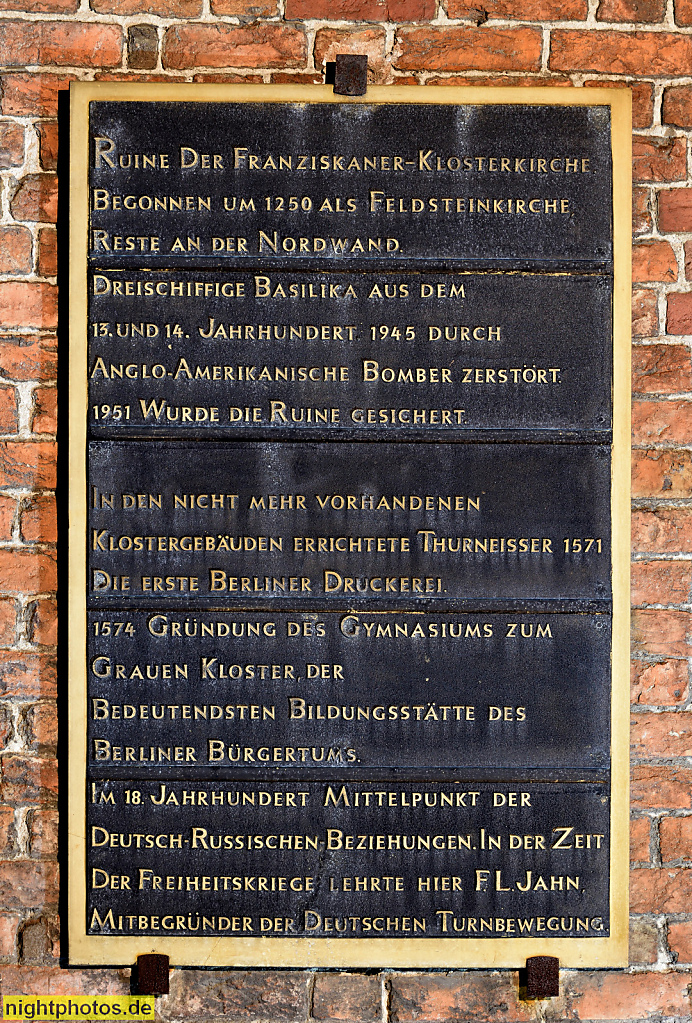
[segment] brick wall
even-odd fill
[[[90,0],[0,0],[0,857],[0,980],[3,993],[126,993],[130,971],[59,970],[56,729],[56,518],[54,501],[57,349],[56,320],[57,96],[71,79],[255,82],[320,82],[323,62],[344,51],[368,53],[372,81],[410,83],[534,84],[631,86],[634,97],[633,476],[632,831],[631,967],[626,971],[562,972],[561,998],[535,1004],[518,998],[518,974],[506,971],[366,975],[177,971],[160,1011],[165,1018],[297,1020],[530,1020],[534,1019],[641,1020],[653,1015],[691,1019],[692,931],[692,718],[688,661],[692,650],[692,359],[692,190],[689,136],[692,129],[692,0],[480,0],[472,7],[463,0]]]

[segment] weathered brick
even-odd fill
[[[692,642],[692,621],[686,612],[663,610],[633,610],[632,615],[632,652],[634,656],[669,657],[690,657]]]
[[[475,7],[466,0],[448,0],[447,12],[450,18],[463,18],[472,11],[481,9],[489,18],[516,19],[524,21],[559,20],[585,20],[588,12],[587,0],[567,0],[563,6],[558,0],[484,0]]]
[[[0,495],[0,540],[6,541],[11,539],[13,526],[17,509],[17,498]]]
[[[668,926],[668,943],[671,950],[677,957],[677,961],[679,964],[692,962],[692,921],[681,921],[677,922],[670,922]]]
[[[10,203],[10,208],[13,218],[22,221],[38,221],[44,223],[55,223],[57,215],[58,184],[56,174],[30,174],[21,181]],[[0,20],[0,30],[3,25]]]
[[[651,663],[634,659],[631,663],[631,703],[654,706],[659,705],[673,705],[686,699],[689,685],[687,661],[670,659]]]
[[[125,16],[141,14],[150,15],[156,15],[168,18],[183,18],[187,19],[198,17],[202,12],[202,0],[90,0],[90,7],[99,14],[115,14]]]
[[[137,83],[150,82],[179,82],[181,79],[176,79],[164,73],[155,72],[147,73],[139,73],[135,76],[129,71],[104,71],[94,73],[94,81],[121,82],[132,82],[134,77]]]
[[[137,24],[127,27],[127,64],[129,69],[144,70],[151,70],[156,67],[158,60],[158,50],[159,40],[157,26],[148,24]]]
[[[661,117],[662,123],[683,128],[692,127],[692,87],[688,85],[682,85],[666,88],[663,94]]]
[[[368,70],[370,78],[376,77],[384,65],[386,40],[384,28],[360,29],[320,29],[316,32],[314,51],[315,66],[322,68],[325,62],[335,60],[337,53],[346,52],[362,53],[368,55]]]
[[[0,982],[4,996],[24,994],[28,992],[40,992],[41,996],[60,995],[130,995],[130,970],[100,969],[68,970],[57,966],[36,968],[12,966],[0,967]]]
[[[29,380],[42,381],[55,378],[57,374],[57,338],[53,335],[0,335],[0,375],[7,379],[22,381]]]
[[[657,296],[654,291],[647,289],[632,290],[632,334],[636,337],[647,337],[658,333],[658,311]]]
[[[687,232],[692,231],[692,189],[688,188],[662,189],[659,194],[658,211],[658,219],[659,227],[662,232]],[[688,37],[692,40],[692,36]]]
[[[692,588],[692,561],[653,561],[641,562],[633,562],[631,569],[631,599],[633,605],[650,604],[679,604],[689,602]]]
[[[0,121],[0,169],[19,167],[23,164],[25,155],[25,148],[24,129],[22,125],[11,121]]]
[[[31,809],[28,814],[27,821],[30,855],[35,858],[50,858],[57,855],[59,835],[58,829],[59,819],[57,811],[53,810]]]
[[[641,760],[650,760],[656,758],[672,758],[692,756],[692,713],[681,711],[663,711],[659,713],[645,712],[631,715],[631,755]]]
[[[218,16],[232,16],[242,18],[255,18],[274,17],[278,12],[277,0],[211,0],[212,13]]]
[[[686,176],[686,139],[673,137],[666,138],[642,136],[634,136],[632,145],[633,167],[633,180],[641,182],[655,182],[683,180]]]
[[[19,931],[18,940],[20,951],[20,960],[22,964],[34,964],[43,962],[47,959],[60,957],[58,949],[59,944],[58,937],[59,929],[57,915],[43,912],[40,916],[32,917],[25,921]]]
[[[630,860],[634,862],[648,862],[650,858],[650,841],[651,823],[649,818],[645,817],[630,821]]]
[[[393,974],[390,979],[391,1020],[395,1023],[414,1023],[421,1020],[450,1021],[513,1021],[528,1021],[534,1019],[531,1003],[519,1001],[519,987],[511,973],[485,973],[481,975],[472,972],[457,974]],[[551,1007],[558,1014],[562,998],[555,1000]]]
[[[684,26],[692,25],[692,3],[688,0],[674,0],[674,4],[675,20],[677,25]]]
[[[683,498],[692,494],[692,452],[680,449],[653,449],[645,450],[637,449],[632,452],[632,497],[648,497]]]
[[[542,36],[540,29],[527,27],[517,28],[455,26],[442,28],[415,28],[399,30],[392,60],[395,67],[402,70],[493,71],[537,71],[540,67]]]
[[[0,599],[0,646],[8,646],[14,644],[16,640],[17,624],[17,606],[14,600],[10,599]]]
[[[556,29],[551,33],[550,68],[559,71],[590,71],[610,74],[683,76],[692,73],[692,38],[669,32],[638,32],[562,30]]]
[[[262,83],[264,80],[262,75],[253,75],[251,74],[245,75],[230,73],[198,73],[193,76],[193,82],[222,83],[234,83],[245,84]]]
[[[59,136],[57,121],[47,121],[38,123],[37,128],[39,139],[39,158],[42,169],[46,171],[54,171],[57,169]]]
[[[58,730],[57,709],[55,703],[38,703],[30,707],[26,713],[27,741],[31,749],[36,750],[42,753],[55,751],[58,739]]]
[[[51,329],[57,325],[57,289],[53,284],[15,281],[0,282],[0,320],[3,324],[4,329],[19,328]]]
[[[319,72],[308,72],[304,73],[298,72],[273,72],[271,76],[271,80],[273,84],[324,84],[324,75]]]
[[[651,345],[635,347],[632,352],[632,390],[636,393],[656,393],[667,394],[692,391],[692,362],[689,349],[683,345]],[[0,365],[2,354],[0,347]]]
[[[51,441],[26,442],[6,440],[0,442],[0,478],[5,486],[15,486],[45,488],[55,488],[55,466],[56,444]]]
[[[47,277],[57,275],[57,232],[51,227],[40,228],[38,235],[38,274]],[[2,350],[0,346],[0,355]]]
[[[8,67],[23,65],[50,65],[104,67],[120,65],[122,54],[123,33],[120,26],[76,21],[25,21],[0,19],[0,63]]]
[[[671,246],[667,241],[659,240],[646,240],[634,245],[632,252],[632,280],[638,283],[661,282],[669,283],[677,280],[678,272],[677,260]]]
[[[4,115],[19,116],[52,117],[57,116],[58,94],[61,90],[67,90],[74,76],[37,73],[13,73],[0,76],[2,91],[1,111]]]
[[[9,434],[16,433],[18,425],[17,414],[17,406],[16,391],[14,387],[0,385],[0,433],[5,434]]]
[[[32,238],[28,228],[16,226],[1,226],[0,231],[0,273],[15,274],[26,274],[32,272]]]
[[[55,591],[57,586],[56,562],[54,554],[2,550],[0,552],[0,591],[7,593],[44,593]]]
[[[665,0],[600,0],[596,16],[598,21],[610,22],[655,23],[662,21],[665,13]]]
[[[636,913],[687,913],[692,897],[692,869],[670,868],[661,869],[635,868],[630,871],[630,911]],[[670,1014],[661,1005],[658,1011],[667,1015]],[[630,1014],[635,1006],[629,1006]]]
[[[42,599],[34,602],[30,605],[28,613],[28,638],[30,642],[41,645],[55,645],[57,641],[57,628],[58,624],[57,607],[57,602],[50,599]]]
[[[634,550],[643,553],[675,553],[685,550],[689,550],[692,539],[692,516],[688,508],[660,508],[653,510],[643,509],[635,511],[632,516],[632,541]]]
[[[57,762],[52,758],[42,758],[20,754],[5,754],[1,759],[0,793],[4,802],[19,805],[34,804],[55,805],[58,789]],[[0,899],[0,904],[7,906],[8,904]]]
[[[640,809],[687,809],[692,807],[692,769],[670,765],[665,766],[649,765],[632,765],[630,793],[632,807]]]
[[[57,691],[57,679],[56,660],[53,654],[21,650],[0,650],[0,693],[4,698],[15,697],[22,699],[39,698],[55,698]]]
[[[659,443],[692,444],[692,402],[685,400],[670,400],[668,401],[634,401],[632,408],[632,432],[633,442],[638,444]]]
[[[77,11],[79,4],[79,0],[0,0],[0,10],[15,11],[26,11],[32,13],[69,14]]]
[[[15,956],[17,947],[17,933],[21,917],[16,913],[3,913],[0,913],[0,955],[4,958],[10,958]]]
[[[659,823],[660,835],[660,845],[662,862],[666,863],[671,861],[692,859],[692,817],[663,817]]]
[[[629,964],[650,964],[656,962],[658,957],[658,930],[655,922],[641,917],[631,917],[629,931]]]
[[[182,69],[200,66],[217,67],[298,67],[304,65],[307,59],[306,39],[303,31],[291,26],[274,23],[259,23],[248,25],[219,24],[190,24],[170,27],[166,30],[163,46],[163,67],[174,69]]]
[[[680,293],[674,292],[668,294],[667,309],[666,332],[672,335],[687,335],[692,334],[692,293]]]
[[[597,1021],[603,1020],[644,1019],[655,1013],[666,1016],[687,1017],[689,1013],[688,976],[679,974],[641,973],[628,974],[621,971],[575,971],[565,977],[565,987],[579,1019]],[[655,872],[642,869],[633,873],[642,874]]]
[[[573,83],[570,78],[557,76],[547,77],[536,75],[501,75],[484,76],[462,74],[443,77],[432,76],[426,79],[425,85],[456,86],[464,85],[478,87],[482,86],[495,87],[504,87],[510,85],[514,87],[572,87]],[[414,80],[408,81],[397,78],[395,84],[419,84]]]
[[[632,208],[633,232],[635,235],[649,233],[653,230],[652,201],[649,189],[634,186],[632,194]]]
[[[171,976],[167,1011],[171,1017],[181,1016],[185,1018],[199,1016],[209,1018],[226,1016],[252,1019],[259,1018],[285,1023],[303,1021],[307,1015],[307,986],[305,976],[299,973],[275,971],[226,971],[211,973],[201,971],[187,970],[174,972]]]
[[[13,736],[13,716],[11,706],[5,703],[0,703],[0,749],[4,749],[9,743]]]
[[[33,408],[32,431],[36,433],[55,433],[57,428],[57,388],[36,388],[33,393],[34,403]]]
[[[53,543],[57,541],[57,516],[55,498],[50,495],[37,495],[24,500],[21,512],[20,525],[21,535],[25,542],[30,543],[38,542],[45,543]]]
[[[376,976],[346,974],[318,973],[315,977],[312,1014],[313,1019],[326,1020],[366,1021],[380,1020],[382,1008],[381,979]]]
[[[653,83],[646,82],[629,81],[625,82],[615,81],[605,81],[597,79],[584,82],[584,87],[609,88],[629,88],[632,95],[632,114],[633,128],[637,129],[650,127],[653,121]]]
[[[3,862],[0,872],[0,904],[6,909],[16,909],[35,908],[57,903],[58,891],[58,864],[47,861],[17,859]]]

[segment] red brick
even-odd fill
[[[304,32],[291,26],[269,23],[259,23],[248,25],[219,24],[192,24],[170,27],[165,33],[163,45],[163,65],[172,69],[182,69],[200,66],[217,67],[300,67],[307,62],[307,50]]]
[[[193,82],[222,83],[227,83],[250,84],[261,83],[265,80],[262,75],[251,75],[253,74],[244,75],[232,73],[198,73],[193,76]]]
[[[24,127],[16,122],[6,121],[0,121],[0,169],[19,167],[23,164],[25,155],[24,138]]]
[[[173,78],[169,75],[160,73],[139,73],[135,74],[129,71],[101,72],[97,72],[94,76],[94,81],[123,82],[131,82],[136,81],[137,83],[162,82],[168,83],[175,82],[180,82],[180,79]]]
[[[651,823],[649,819],[645,817],[630,821],[630,860],[634,862],[648,862],[650,858],[650,839]]]
[[[634,136],[632,145],[633,167],[633,181],[654,182],[682,180],[686,177],[686,138],[666,138],[642,136]]]
[[[658,956],[658,930],[655,922],[642,917],[631,917],[629,929],[629,964],[656,963]]]
[[[653,120],[653,83],[647,82],[627,81],[629,82],[607,81],[596,79],[584,82],[584,87],[607,88],[630,88],[632,95],[632,111],[633,127],[637,129],[651,127]]]
[[[685,400],[672,400],[668,401],[633,401],[632,412],[632,430],[633,442],[638,444],[657,443],[692,444],[692,402]]]
[[[368,1022],[380,1019],[382,1011],[381,982],[378,976],[355,975],[349,974],[317,973],[314,979],[312,1018],[319,1020],[339,1020]]]
[[[18,427],[17,412],[17,404],[15,387],[0,385],[0,433],[5,434],[16,433]]]
[[[202,12],[202,0],[90,0],[90,6],[96,12],[102,14],[114,14],[125,16],[143,14],[174,18],[191,18],[198,17]]]
[[[692,619],[687,612],[664,610],[633,610],[632,615],[632,654],[636,656],[667,657],[685,657],[690,656],[692,641]]]
[[[324,74],[317,72],[309,72],[305,73],[297,72],[272,72],[271,79],[272,84],[324,84]]]
[[[16,953],[16,943],[18,927],[21,919],[19,915],[11,913],[0,913],[0,956],[7,958],[13,957]]]
[[[6,646],[14,644],[16,640],[16,625],[17,607],[13,599],[2,599],[0,602],[0,646]]]
[[[0,806],[0,855],[5,856],[11,856],[18,851],[17,844],[17,838],[15,826],[15,812],[13,808],[9,806]]]
[[[1,107],[3,115],[42,117],[56,117],[59,91],[68,89],[70,82],[75,76],[33,73],[16,73],[1,75],[2,93]]]
[[[393,57],[393,65],[400,70],[459,71],[471,70],[488,71],[536,71],[540,69],[542,34],[538,28],[500,28],[483,26],[477,27],[455,26],[447,28],[416,28],[400,30],[397,34],[397,42]]]
[[[680,604],[689,602],[692,585],[692,561],[653,561],[641,562],[633,562],[631,569],[631,599],[633,605],[650,604]]]
[[[470,972],[447,974],[393,974],[390,979],[391,1020],[395,1023],[412,1023],[423,1020],[448,1021],[479,1021],[483,1020],[504,1021],[527,1021],[534,1019],[532,1004],[519,999],[519,988],[512,973],[489,973],[481,974]],[[561,999],[550,1006],[558,1014]]]
[[[632,807],[640,809],[687,809],[692,807],[692,770],[675,766],[633,765],[631,772],[630,798]]]
[[[26,274],[32,272],[32,240],[30,231],[25,227],[3,226],[0,230],[0,273],[15,274]]]
[[[19,754],[6,754],[1,758],[2,778],[0,785],[3,800],[8,803],[21,805],[41,803],[51,805],[55,804],[58,788],[57,762],[51,758],[47,759]],[[7,903],[0,900],[0,904],[7,907]]]
[[[661,858],[664,863],[676,860],[692,860],[692,817],[663,817],[660,822],[660,840]]]
[[[677,25],[684,26],[692,25],[692,5],[689,0],[674,0],[675,20]]]
[[[290,19],[298,19],[315,18],[332,20],[367,21],[396,21],[400,22],[429,20],[435,16],[436,7],[435,0],[336,0],[332,3],[328,0],[287,0],[286,9],[286,17]],[[344,52],[358,52],[351,49]]]
[[[551,77],[540,77],[536,75],[499,75],[489,76],[453,75],[446,77],[438,77],[432,76],[426,79],[425,85],[456,86],[464,85],[478,87],[482,86],[495,87],[511,86],[516,87],[572,87],[573,83],[570,78],[557,76]],[[419,84],[414,80],[408,82],[404,79],[398,77],[394,84]]]
[[[663,96],[661,118],[663,124],[672,125],[683,128],[692,127],[692,88],[688,84],[665,89]]]
[[[100,969],[89,969],[79,970],[44,967],[34,968],[23,966],[0,966],[0,981],[4,996],[41,992],[41,996],[72,995],[130,995],[130,970]]]
[[[692,516],[687,508],[674,507],[651,510],[640,509],[632,514],[632,537],[633,549],[642,553],[675,553],[689,550],[692,542]]]
[[[79,5],[79,0],[0,0],[0,10],[17,11],[26,11],[32,13],[40,13],[67,14],[76,12]]]
[[[516,19],[524,21],[557,20],[585,20],[588,12],[587,0],[568,0],[562,5],[559,0],[485,0],[475,8],[465,0],[448,0],[447,12],[450,18],[462,18],[468,15],[472,9],[481,9],[489,18]]]
[[[17,507],[17,502],[16,498],[4,496],[0,496],[0,540],[10,540]]]
[[[46,171],[54,171],[57,169],[59,137],[57,120],[38,123],[37,128],[39,139],[39,158],[42,169]]]
[[[653,290],[641,289],[632,291],[632,334],[636,337],[644,337],[653,335],[658,332],[658,314],[657,295]]]
[[[35,602],[30,606],[29,615],[29,624],[28,637],[31,643],[54,646],[57,642],[57,602],[49,599],[43,599]]]
[[[630,911],[636,913],[687,913],[692,899],[692,869],[678,868],[653,869],[649,868],[634,868],[630,873]],[[670,1014],[660,1005],[659,1012]],[[631,1014],[634,1007],[628,1006]]]
[[[554,30],[551,34],[551,48],[549,66],[552,70],[564,71],[583,70],[610,74],[683,76],[692,73],[692,38],[669,32],[633,32],[607,31],[589,32],[577,30]]]
[[[49,858],[55,856],[58,850],[58,826],[59,822],[58,813],[54,810],[31,809],[28,816],[27,823],[29,835],[29,847],[31,856],[37,858]]]
[[[21,221],[37,221],[45,223],[55,223],[57,216],[57,208],[58,186],[56,174],[30,174],[21,181],[10,203],[11,214],[14,218]],[[0,30],[3,25],[0,20]]]
[[[0,871],[0,901],[4,908],[9,909],[39,908],[47,904],[56,904],[58,896],[58,868],[55,862],[33,860],[13,860],[4,862]]]
[[[692,756],[692,714],[688,712],[663,711],[659,713],[648,712],[636,713],[631,716],[631,755],[641,760],[648,760],[662,758],[666,759]]]
[[[55,466],[56,444],[51,441],[26,442],[20,441],[0,441],[0,475],[4,486],[21,486],[41,488],[55,488]]]
[[[20,551],[11,551],[4,549],[0,551],[0,591],[7,593],[47,593],[56,590],[57,584],[56,565],[55,556],[51,554]]]
[[[6,281],[0,283],[0,319],[5,329],[12,328],[54,328],[57,324],[57,289],[54,285],[42,283]]]
[[[57,541],[57,519],[55,498],[50,495],[41,495],[25,499],[21,513],[21,533],[24,540],[29,543],[39,542],[46,543],[53,543]]]
[[[692,334],[692,293],[673,293],[668,294],[667,309],[666,332],[672,335],[687,335]]]
[[[21,699],[40,698],[55,698],[57,690],[56,658],[51,654],[20,650],[0,650],[0,694],[5,698],[17,697]]]
[[[689,679],[687,661],[657,661],[653,663],[634,660],[630,666],[631,680],[630,698],[633,704],[644,704],[651,707],[677,704],[687,699]]]
[[[632,497],[653,497],[680,498],[688,497],[692,491],[692,452],[685,450],[645,450],[637,449],[632,452]]]
[[[213,14],[217,16],[232,16],[242,18],[255,18],[274,17],[278,12],[277,0],[211,0],[211,9]]]
[[[26,722],[28,733],[28,744],[31,748],[40,752],[55,751],[57,745],[58,735],[57,709],[55,703],[38,703],[29,708],[26,713]]]
[[[651,209],[651,197],[649,189],[634,187],[632,194],[633,234],[640,234],[650,233],[653,228],[653,219]]]
[[[647,240],[634,245],[632,253],[632,278],[635,283],[662,282],[668,283],[677,280],[678,270],[677,262],[672,247],[668,242],[659,240]]]
[[[57,378],[57,338],[53,335],[36,336],[32,335],[0,335],[0,375],[6,378],[21,381],[32,380],[43,381]]]
[[[632,371],[633,375],[632,388],[635,393],[656,393],[667,394],[692,391],[692,362],[689,349],[683,345],[670,345],[656,344],[635,347],[632,352]],[[0,366],[3,351],[0,346]]]
[[[57,232],[52,228],[48,227],[39,229],[38,236],[38,275],[47,277],[57,275]]]
[[[362,29],[320,29],[316,32],[314,51],[315,67],[322,68],[325,62],[335,60],[337,53],[346,52],[362,53],[368,55],[368,72],[371,79],[381,76],[385,58],[386,37],[384,29],[379,27]]]
[[[34,403],[34,408],[32,424],[32,431],[36,433],[55,433],[57,428],[57,388],[38,388],[33,391]]]
[[[659,193],[658,214],[659,229],[663,232],[685,232],[692,231],[692,188],[678,188],[663,190]],[[692,40],[692,36],[687,37]]]
[[[596,16],[598,21],[610,22],[655,23],[662,21],[665,13],[665,0],[600,0]]]
[[[688,1017],[690,1011],[688,993],[689,976],[683,974],[639,973],[630,974],[612,971],[599,970],[595,971],[574,971],[564,979],[569,999],[574,999],[573,1006],[581,1020],[646,1019],[651,1014],[680,1017]],[[655,872],[642,869],[634,872],[641,875]]]
[[[192,1019],[196,1018],[252,1020],[261,1019],[298,1023],[308,1017],[306,975],[298,972],[276,971],[225,971],[215,974],[197,970],[178,970],[173,973],[166,1009],[171,1018]]]
[[[677,959],[678,963],[688,963],[692,962],[692,921],[681,921],[668,923],[668,943],[672,952],[677,955]]]
[[[119,65],[122,59],[123,33],[120,26],[74,21],[21,21],[20,20],[0,20],[0,63],[7,66],[46,64],[69,66],[105,67]]]

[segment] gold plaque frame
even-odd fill
[[[621,967],[628,963],[629,771],[630,366],[631,222],[631,93],[627,90],[538,87],[371,86],[364,97],[336,96],[330,86],[72,83],[70,90],[70,200],[69,593],[66,611],[69,616],[68,911],[68,952],[71,965],[112,966],[133,964],[139,955],[154,953],[168,954],[172,966],[311,968],[518,968],[532,955],[558,956],[561,967]],[[610,901],[611,935],[603,938],[318,938],[135,936],[87,935],[86,930],[86,696],[86,534],[87,316],[88,169],[89,153],[88,118],[90,101],[169,102],[432,104],[589,106],[610,106],[613,173],[614,290],[613,295],[613,448],[611,490],[613,604]]]

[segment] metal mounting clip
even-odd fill
[[[137,993],[141,995],[161,995],[169,993],[169,956],[151,953],[138,956],[136,967],[136,983]]]
[[[365,95],[367,88],[367,72],[368,60],[367,55],[359,54],[337,54],[335,62],[334,87],[334,93],[339,95],[356,96]]]

